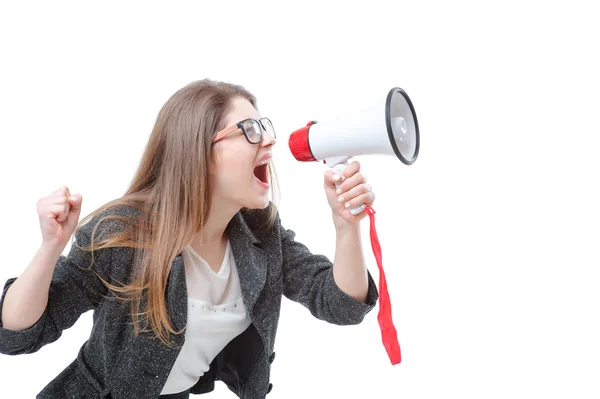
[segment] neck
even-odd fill
[[[230,221],[241,208],[227,201],[213,197],[211,209],[206,223],[200,232],[196,232],[191,242],[192,246],[196,246],[197,248],[208,247],[213,247],[226,239],[226,229]]]

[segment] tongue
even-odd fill
[[[266,170],[267,164],[256,167],[254,170],[254,174],[261,182],[266,183]]]

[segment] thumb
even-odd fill
[[[330,168],[325,171],[324,176],[325,185],[328,187],[332,187],[331,186],[335,187],[335,183],[340,183],[343,181],[341,175],[337,174],[332,168]]]
[[[71,196],[68,200],[70,207],[69,213],[67,217],[67,225],[69,230],[74,230],[78,223],[81,210],[82,198],[81,194],[76,194]]]
[[[78,218],[81,211],[82,202],[82,198],[81,194],[75,194],[68,198],[70,208],[69,213],[69,217],[71,217],[71,213],[72,214]]]

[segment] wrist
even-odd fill
[[[54,258],[58,259],[61,254],[66,246],[44,241],[37,252],[45,258]]]
[[[360,230],[360,226],[358,222],[351,222],[347,220],[340,216],[334,216],[333,220],[335,228],[337,234],[345,234],[349,232],[355,232]]]

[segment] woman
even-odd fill
[[[352,163],[341,176],[325,172],[325,189],[336,231],[336,250],[333,264],[324,256],[312,254],[305,246],[295,241],[293,232],[282,227],[275,207],[270,198],[272,179],[271,149],[275,143],[275,132],[270,121],[259,114],[254,96],[240,86],[208,80],[193,82],[175,93],[161,109],[136,175],[125,195],[101,207],[78,223],[83,198],[62,187],[36,204],[44,241],[33,260],[19,278],[8,279],[0,299],[0,352],[12,355],[30,353],[59,338],[63,330],[73,325],[82,313],[94,308],[94,323],[89,340],[82,346],[76,359],[40,392],[39,398],[182,398],[214,390],[214,381],[222,381],[241,398],[263,398],[272,388],[269,378],[282,295],[307,307],[315,317],[339,325],[359,324],[379,298],[374,281],[365,266],[361,249],[359,222],[365,215],[352,216],[346,208],[374,202],[374,195],[361,174],[359,163]],[[74,232],[75,240],[67,257],[60,255]]]

